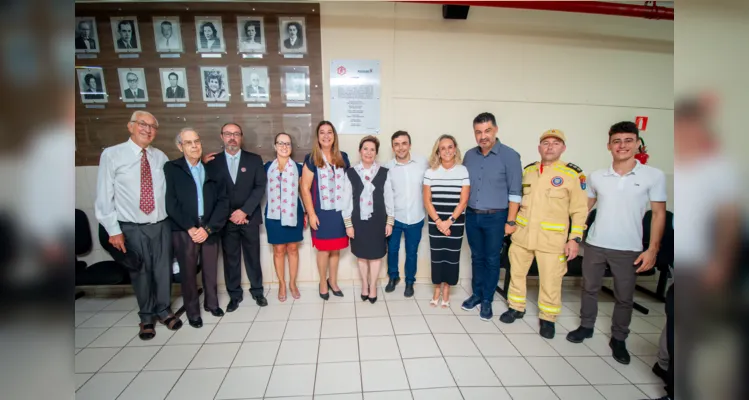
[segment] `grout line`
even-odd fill
[[[166,395],[165,397],[166,399],[169,395],[174,389],[186,371],[188,371],[189,366],[194,360],[200,352],[205,344],[204,340],[203,342],[190,360],[185,367],[185,368],[180,375],[175,381],[172,387]],[[213,327],[206,337],[206,341],[208,339],[215,328],[216,324],[212,324]],[[170,340],[174,337],[173,336],[177,334],[177,330],[175,332],[169,340]],[[159,352],[166,346],[166,345],[159,350]],[[206,326],[205,324],[204,327]]]
[[[288,318],[285,322],[283,331],[279,340],[279,344],[277,352],[275,357],[273,361],[273,365],[271,366],[271,370],[269,375],[268,382],[266,382],[266,386],[263,394],[263,398],[265,398],[271,381],[273,377],[273,373],[276,365],[276,361],[280,353],[281,347],[283,343],[283,338],[285,334],[286,329],[288,325]],[[259,315],[259,311],[253,319],[253,324],[255,324],[255,318]],[[293,307],[294,302],[291,306]],[[290,314],[292,312],[289,312],[289,316]],[[263,322],[262,320],[258,322]],[[249,336],[249,329],[248,334]]]

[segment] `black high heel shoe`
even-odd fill
[[[362,300],[363,301],[367,301],[368,299],[368,295],[364,295],[363,292],[360,296]],[[362,292],[363,290],[363,285],[362,287]]]
[[[324,293],[326,294],[320,293],[319,292],[319,296],[324,300],[329,300],[330,295],[328,294],[330,293]]]
[[[336,296],[339,297],[343,297],[344,295],[342,291],[341,290],[335,291],[337,290],[334,290],[329,281],[330,280],[326,280],[329,290],[330,291]]]
[[[369,297],[368,299],[371,304],[374,304],[377,300],[377,296],[373,297]]]

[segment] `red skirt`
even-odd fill
[[[349,238],[345,237],[332,239],[317,239],[313,233],[312,237],[312,241],[313,247],[320,251],[335,251],[345,249],[349,244]]]

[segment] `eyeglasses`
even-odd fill
[[[222,135],[228,137],[236,137],[238,138],[242,136],[242,133],[240,132],[222,132]]]
[[[276,142],[275,145],[279,147],[291,147],[291,143],[289,142]]]
[[[158,126],[156,125],[152,125],[140,120],[136,121],[130,121],[137,124],[140,128],[145,130],[145,129],[149,128],[152,130],[157,130],[158,128]]]

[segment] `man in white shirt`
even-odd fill
[[[149,340],[155,337],[154,319],[157,319],[171,330],[178,330],[183,324],[170,310],[171,269],[171,228],[167,220],[165,199],[166,186],[163,168],[168,159],[163,152],[150,146],[157,134],[158,122],[153,115],[145,111],[135,111],[127,125],[131,137],[127,142],[107,148],[102,152],[98,172],[95,216],[109,234],[109,242],[123,254],[124,264],[129,270],[134,291],[139,305],[140,327],[139,337],[143,340]]]
[[[614,359],[623,364],[629,364],[630,358],[625,342],[629,332],[637,274],[651,269],[655,263],[665,226],[667,193],[665,174],[658,169],[642,164],[633,157],[640,144],[639,131],[635,123],[626,121],[615,124],[610,128],[607,148],[612,153],[613,162],[611,167],[593,172],[589,177],[588,210],[598,203],[595,220],[589,229],[582,266],[584,282],[581,309],[581,326],[567,335],[567,341],[580,344],[584,339],[592,337],[598,309],[598,296],[607,264],[613,276],[616,303],[612,317],[611,338],[609,345]],[[650,244],[643,252],[643,231],[642,220],[649,204],[652,212]]]
[[[391,143],[395,158],[384,165],[389,169],[389,181],[394,195],[395,213],[395,223],[392,233],[388,239],[388,269],[389,281],[384,291],[389,293],[394,291],[396,286],[400,281],[399,272],[399,251],[402,233],[405,237],[406,257],[404,269],[406,282],[405,297],[412,297],[414,293],[413,287],[417,268],[417,253],[422,234],[425,216],[423,201],[423,178],[428,166],[427,160],[423,157],[411,154],[411,137],[406,131],[396,131],[391,138]]]

